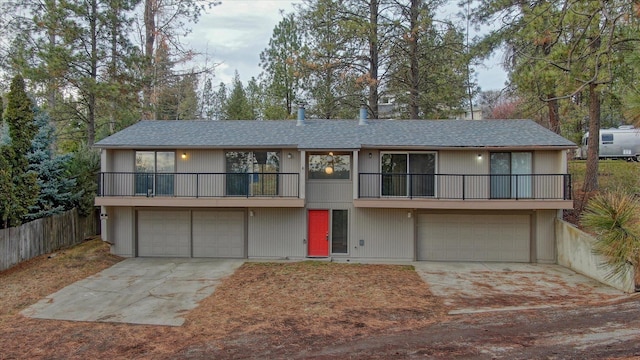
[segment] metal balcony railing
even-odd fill
[[[218,197],[268,197],[299,198],[299,173],[147,173],[125,172],[101,172],[98,181],[99,186],[98,193],[99,197],[120,196],[173,197],[190,197],[195,198]]]
[[[359,198],[395,198],[399,197],[468,200],[511,199],[556,200],[571,200],[571,179],[569,174],[528,174],[494,175],[438,174],[406,174],[384,173],[359,173]]]

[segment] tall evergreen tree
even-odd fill
[[[283,18],[276,26],[273,30],[269,45],[260,55],[260,62],[266,82],[266,92],[267,102],[274,105],[270,108],[270,113],[279,113],[281,118],[285,118],[292,114],[296,99],[300,96],[302,84],[302,72],[300,68],[301,64],[302,46],[300,32],[293,14],[287,14]],[[276,106],[280,105],[283,111],[277,111]]]
[[[53,215],[72,208],[78,195],[73,193],[75,185],[75,179],[70,179],[67,170],[67,165],[71,158],[71,154],[61,155],[57,155],[51,150],[54,139],[54,129],[50,122],[48,114],[36,109],[34,121],[38,131],[33,140],[31,150],[28,155],[29,165],[29,169],[37,173],[37,182],[40,189],[37,199],[37,203],[29,208],[29,213],[25,218],[31,220]]]
[[[11,159],[13,158],[8,135],[8,129],[3,120],[3,100],[0,95],[0,228],[8,227],[8,218],[10,213],[14,195],[13,191]]]
[[[21,225],[30,208],[36,203],[39,190],[36,173],[29,169],[29,163],[27,157],[32,142],[37,130],[34,123],[33,105],[26,92],[24,80],[20,75],[16,75],[11,82],[10,91],[7,96],[7,107],[5,113],[5,120],[8,126],[8,132],[10,139],[10,151],[5,151],[11,170],[11,178],[10,201],[7,207],[9,213],[3,213],[1,217],[5,220],[4,227]]]
[[[233,86],[225,107],[227,120],[255,120],[255,115],[250,105],[244,88],[237,71],[236,70],[234,78]]]

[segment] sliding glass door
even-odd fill
[[[497,152],[490,155],[490,169],[491,179],[490,184],[491,198],[498,199],[521,198],[530,198],[532,195],[532,152]]]

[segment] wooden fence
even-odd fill
[[[23,261],[28,260],[37,256],[75,245],[92,236],[99,234],[99,219],[94,215],[87,217],[79,216],[76,208],[60,214],[26,223],[20,226],[6,229],[0,229],[0,271],[7,269]]]

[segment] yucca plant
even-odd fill
[[[620,191],[614,191],[596,195],[589,202],[581,220],[582,225],[596,234],[596,241],[593,248],[594,253],[603,256],[610,269],[609,277],[624,277],[632,268],[635,273],[635,280],[636,290],[638,290],[640,270],[640,205],[638,201],[633,195]]]

